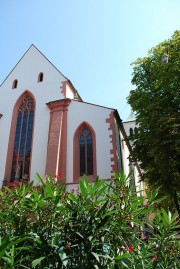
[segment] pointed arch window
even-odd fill
[[[44,78],[44,74],[41,72],[40,74],[39,72],[38,78],[38,82],[42,82]]]
[[[74,136],[74,181],[77,181],[80,177],[84,175],[84,174],[88,176],[88,178],[93,179],[95,178],[97,174],[96,163],[96,138],[95,133],[91,126],[87,123],[83,122],[77,129]]]
[[[18,80],[16,79],[13,81],[12,88],[13,89],[17,88],[18,82]]]
[[[79,141],[80,162],[80,176],[84,175],[84,174],[88,175],[92,175],[93,173],[93,139],[91,134],[89,130],[85,129],[83,131],[82,129],[81,135]]]
[[[131,127],[129,130],[130,136],[134,135],[133,134],[133,129]]]
[[[16,125],[15,137],[14,142],[13,155],[11,171],[11,181],[16,180],[21,180],[19,179],[27,180],[29,179],[30,165],[31,155],[32,141],[32,137],[34,118],[34,109],[35,107],[33,98],[29,96],[25,96],[18,108],[18,111]]]

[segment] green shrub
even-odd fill
[[[145,197],[140,196],[140,193],[135,193],[133,188],[128,184],[129,179],[121,172],[114,175],[114,180],[108,182],[97,178],[95,182],[89,182],[85,176],[79,181],[79,190],[68,193],[65,189],[65,185],[60,180],[56,180],[51,177],[47,179],[42,179],[38,175],[39,187],[34,187],[32,182],[28,185],[22,185],[14,190],[4,187],[0,192],[0,269],[21,268],[35,268],[40,269],[59,268],[80,268],[84,269],[101,268],[117,269],[126,268],[147,269],[154,268],[178,268],[180,262],[179,243],[178,237],[179,225],[177,213],[172,214],[159,207],[158,192],[147,192]],[[147,225],[149,217],[154,212],[155,212],[151,231]]]

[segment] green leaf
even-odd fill
[[[117,210],[112,210],[108,212],[103,215],[103,218],[107,216],[114,215],[119,212],[119,209],[115,209]]]
[[[83,179],[84,185],[87,190],[88,190],[89,185],[88,178],[85,174],[83,177]]]
[[[170,221],[168,213],[162,208],[161,211],[163,215],[164,219],[168,225],[170,222]]]
[[[93,237],[94,236],[89,236],[88,239],[90,241],[92,241]]]
[[[132,256],[128,253],[126,253],[115,257],[115,260],[120,260],[129,258]]]
[[[26,266],[22,264],[18,264],[19,268],[31,269],[31,268]]]
[[[100,262],[99,257],[97,253],[91,252],[94,257],[95,257],[98,262]]]
[[[99,190],[95,193],[95,196],[98,197],[105,193],[105,191],[107,188],[107,186],[105,186]]]
[[[171,222],[174,222],[178,217],[178,212],[175,212],[172,217],[171,220]]]
[[[3,257],[4,254],[7,248],[9,249],[15,245],[27,240],[27,237],[19,238],[18,237],[10,238],[10,236],[5,236],[7,237],[0,237],[0,258]]]
[[[14,191],[5,186],[4,185],[4,189],[13,195],[13,196],[18,197],[19,197],[16,193],[16,191]]]
[[[99,188],[105,184],[105,180],[100,180],[97,182],[95,182],[91,190],[91,194],[95,194],[93,193]]]
[[[109,202],[108,199],[102,206],[99,210],[96,211],[96,215],[100,216],[102,214],[106,211],[107,206]]]
[[[51,187],[48,181],[46,183],[45,189],[47,194],[52,198],[54,197],[54,192]]]
[[[45,184],[41,176],[37,173],[36,176],[36,180],[44,186],[45,186]]]
[[[27,185],[23,184],[24,189],[25,187],[24,192],[24,196],[28,193],[29,193],[33,186],[34,182],[32,181]]]
[[[84,199],[86,196],[86,190],[84,182],[84,180],[80,179],[79,184],[81,193]]]
[[[38,189],[34,189],[32,194],[33,196],[34,203],[35,202],[37,202],[39,198],[39,194],[37,190]]]
[[[82,234],[78,232],[75,233],[78,235],[82,238],[84,238]]]
[[[41,261],[45,259],[47,257],[41,257],[37,259],[35,259],[32,263],[32,268],[34,268],[41,263]]]
[[[64,266],[66,266],[68,262],[68,258],[65,252],[61,253],[59,253],[59,255]]]
[[[78,202],[78,200],[77,195],[76,197],[73,193],[69,193],[68,198],[69,199],[76,203]]]
[[[123,261],[122,262],[123,266],[126,266],[124,267],[129,268],[129,265],[127,264]],[[144,268],[143,267],[143,269],[144,269]]]

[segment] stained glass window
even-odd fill
[[[84,174],[88,175],[92,175],[93,173],[93,141],[91,133],[86,129],[84,129],[81,133],[79,141],[80,159],[80,176],[82,176]]]
[[[16,125],[15,139],[14,142],[13,156],[11,172],[11,181],[16,180],[28,180],[29,178],[30,159],[31,155],[32,137],[33,126],[34,116],[34,103],[33,99],[29,96],[26,96],[22,101],[18,109],[18,113]]]

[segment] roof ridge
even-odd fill
[[[71,85],[75,93],[75,91],[77,91],[72,82],[64,75],[63,74],[48,58],[32,43],[30,46],[25,52],[19,60],[12,69],[9,73],[5,78],[1,84],[0,83],[0,87],[1,87],[10,75],[21,61],[32,47],[34,47],[48,62],[63,76],[65,80],[67,80]],[[81,99],[82,99],[80,95],[78,94]]]
[[[32,46],[34,46],[32,43],[31,45],[25,52],[19,60],[12,69],[9,73],[5,78],[1,84],[0,83],[0,88],[4,83],[13,71],[23,58],[25,56]]]
[[[0,85],[0,87],[1,87],[10,75],[14,70],[16,67],[21,61],[32,47],[34,47],[47,61],[61,74],[67,81],[71,81],[64,75],[63,74],[49,59],[32,43],[30,46],[25,52],[19,60],[12,69],[9,73],[5,78],[3,81]],[[73,85],[72,82],[71,84]],[[74,85],[73,87],[75,88]]]

